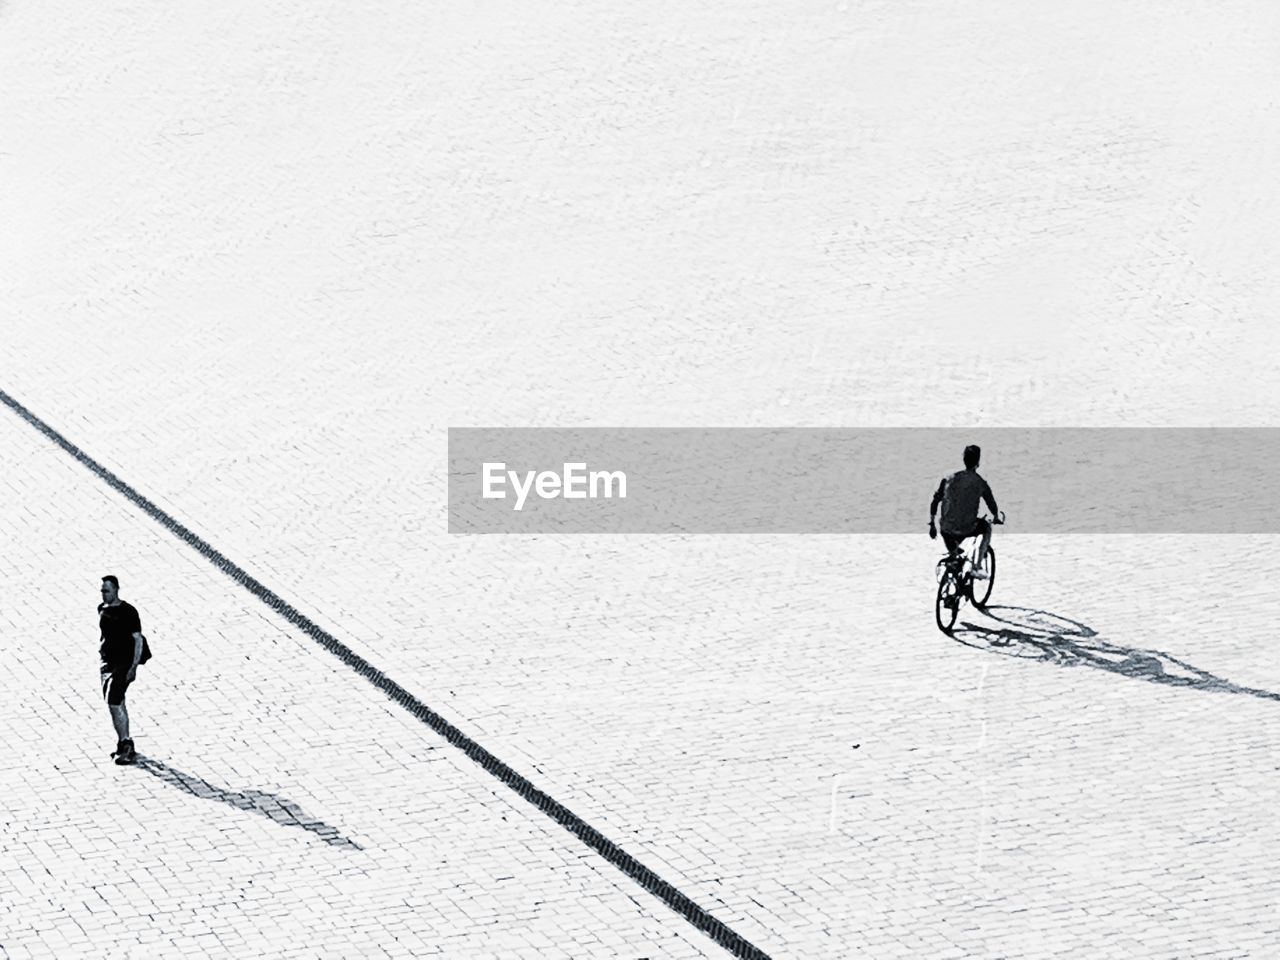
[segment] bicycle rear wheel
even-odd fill
[[[935,615],[938,628],[944,633],[950,634],[958,615],[958,610],[961,597],[959,583],[949,571],[944,575],[939,583],[935,603]]]
[[[975,606],[984,609],[993,589],[996,573],[996,558],[994,548],[989,545],[986,556],[985,569],[988,575],[986,579],[970,579],[970,598]]]

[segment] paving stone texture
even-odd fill
[[[1266,958],[1280,955],[1280,664],[1277,542],[1272,536],[1018,536],[1012,501],[990,616],[966,610],[954,639],[932,624],[934,544],[920,537],[777,536],[450,537],[445,528],[447,426],[1263,426],[1277,421],[1280,16],[1268,2],[845,2],[384,4],[51,2],[0,5],[0,388],[772,958]],[[0,957],[728,957],[727,951],[355,674],[3,407],[0,411],[0,629],[8,685],[0,782]],[[119,769],[97,685],[94,604],[107,571],[139,610],[156,655],[128,695],[141,765]],[[1000,493],[1001,452],[987,450],[983,470]]]

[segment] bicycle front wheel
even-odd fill
[[[985,579],[972,579],[970,583],[971,599],[975,606],[984,609],[993,589],[996,573],[996,559],[994,547],[988,546],[984,568],[988,575]]]
[[[959,584],[949,572],[939,582],[935,603],[935,615],[938,628],[944,633],[950,634],[957,618],[960,599],[960,593]]]

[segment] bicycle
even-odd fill
[[[996,575],[996,560],[994,546],[988,545],[985,567],[987,578],[975,581],[973,575],[981,540],[980,536],[975,536],[971,551],[967,555],[962,549],[953,554],[949,553],[938,562],[936,569],[938,588],[935,603],[935,614],[938,628],[944,633],[950,635],[956,621],[961,599],[968,598],[977,609],[984,609],[993,589]],[[986,518],[994,525],[1004,524],[1004,512],[997,518]],[[975,583],[983,583],[980,599],[975,590]]]

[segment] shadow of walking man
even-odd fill
[[[159,760],[139,754],[135,766],[194,796],[225,803],[233,807],[262,815],[283,826],[297,827],[315,834],[332,846],[355,850],[363,849],[353,841],[342,836],[336,828],[309,816],[290,800],[260,790],[245,790],[234,792],[213,785],[203,779],[180,771]]]
[[[983,611],[996,625],[984,625],[965,622],[952,633],[954,639],[969,646],[1004,655],[1055,663],[1065,667],[1086,666],[1154,683],[1209,691],[1249,695],[1270,700],[1280,700],[1280,693],[1242,686],[1216,676],[1162,651],[1127,647],[1106,641],[1088,626],[1057,614],[1027,608],[991,605]]]

